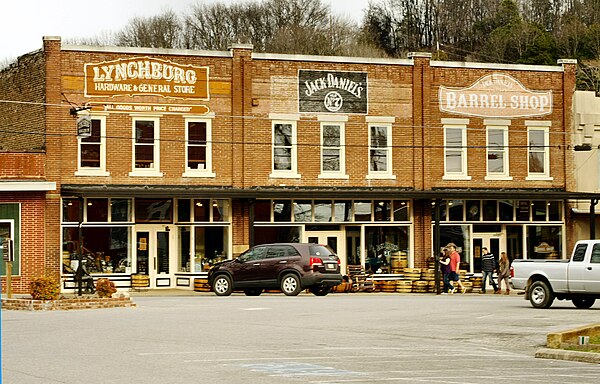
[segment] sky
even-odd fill
[[[100,36],[120,30],[134,17],[144,17],[156,15],[167,9],[171,9],[179,15],[190,6],[197,3],[221,1],[227,3],[237,0],[102,0],[98,1],[72,0],[9,0],[3,2],[0,18],[0,61],[14,59],[23,54],[41,49],[43,36],[61,36],[63,41],[69,38],[76,38]],[[347,16],[358,22],[362,18],[363,10],[368,4],[368,0],[322,0],[322,3],[331,5],[333,13],[343,16]]]

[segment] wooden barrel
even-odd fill
[[[150,281],[149,276],[146,275],[134,274],[132,275],[131,276],[131,287],[135,289],[146,288],[150,287]]]
[[[417,268],[405,268],[404,270],[404,274],[405,278],[409,280],[416,281],[421,279],[421,269]]]
[[[412,281],[408,280],[397,280],[396,283],[396,292],[405,293],[411,293],[412,291]]]
[[[210,292],[210,287],[208,283],[208,279],[204,278],[194,278],[194,291],[199,292]]]
[[[428,289],[428,283],[427,281],[423,281],[419,280],[421,281],[414,281],[413,283],[413,287],[412,291],[416,293],[427,293]]]
[[[400,256],[398,255],[393,255],[392,257],[391,255],[390,262],[391,268],[392,270],[401,268],[400,267]]]

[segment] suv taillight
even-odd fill
[[[321,258],[315,257],[310,257],[310,267],[312,267],[314,269],[319,266],[322,266],[323,264],[323,262]]]

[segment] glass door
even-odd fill
[[[481,272],[481,264],[482,248],[485,247],[487,248],[489,252],[493,254],[497,262],[498,262],[501,250],[501,237],[497,234],[474,234],[473,243],[473,260],[472,265],[471,272]]]
[[[314,243],[323,245],[327,245],[337,254],[341,262],[340,269],[344,275],[345,274],[346,268],[346,255],[344,239],[342,231],[305,231],[303,237],[304,242]]]
[[[136,230],[136,268],[134,272],[139,275],[144,275],[149,277],[149,288],[169,288],[174,286],[174,278],[172,268],[173,264],[171,258],[175,253],[173,248],[175,244],[174,235],[176,231],[170,231],[168,226],[145,226]]]

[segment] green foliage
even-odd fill
[[[99,297],[104,298],[109,298],[117,291],[114,283],[108,279],[104,278],[101,278],[97,280],[96,285],[96,290],[98,294]]]
[[[54,300],[58,298],[60,293],[60,284],[58,280],[52,277],[46,276],[44,277],[39,277],[33,279],[30,286],[31,290],[31,297],[35,300]]]

